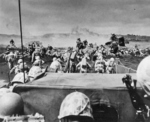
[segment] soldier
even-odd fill
[[[33,45],[31,44],[29,44],[27,50],[30,60],[32,60],[32,55],[34,51]]]
[[[95,71],[98,73],[104,73],[105,71],[105,60],[104,62],[103,57],[96,57],[98,58],[95,63]]]
[[[89,41],[85,40],[83,42],[84,49],[87,48],[88,44],[88,42]]]
[[[110,49],[111,53],[112,53],[116,54],[119,48],[117,42],[115,41],[113,41],[111,45],[111,51]]]
[[[28,68],[27,64],[25,63],[23,64],[22,62],[19,66],[19,73],[17,73],[11,82],[12,85],[19,84],[17,83],[21,84],[19,83],[23,84],[28,82],[28,77],[27,73],[29,69]]]
[[[36,56],[35,58],[35,62],[38,62],[40,67],[42,68],[42,65],[45,63],[44,60],[42,60],[40,56]]]
[[[13,51],[9,52],[9,54],[5,55],[5,59],[7,60],[9,69],[10,71],[12,69],[14,65],[15,57],[14,53],[12,52]]]
[[[106,70],[106,71],[108,74],[116,72],[115,71],[115,60],[116,59],[112,58],[110,60],[109,59],[107,63],[106,61],[106,67],[107,65]]]
[[[55,56],[53,59],[53,61],[50,66],[48,70],[50,72],[57,73],[58,71],[62,71],[62,66],[60,62],[61,62],[61,60],[56,58]]]
[[[10,71],[10,73],[11,75],[14,71],[16,75],[17,74],[20,72],[19,65],[24,62],[23,61],[22,59],[19,59],[17,65],[13,67]]]
[[[52,46],[48,46],[46,53],[46,55],[51,56],[52,56],[53,52],[52,54],[53,47]]]
[[[61,105],[58,118],[60,121],[61,122],[93,122],[92,107],[91,109],[90,99],[84,94],[80,92],[74,92],[72,93],[71,93],[65,97],[65,98],[61,104]]]
[[[80,69],[80,73],[87,73],[88,71],[90,67],[91,69],[91,65],[88,63],[87,59],[88,61],[89,57],[86,53],[85,55],[82,59],[77,65],[76,68],[79,69]]]
[[[13,39],[10,40],[10,45],[7,46],[6,49],[16,49],[17,48]]]
[[[84,48],[84,46],[80,38],[78,38],[76,42],[77,45],[75,46],[79,49],[77,50],[80,50]]]
[[[31,62],[33,63],[35,60],[36,55],[37,56],[41,56],[40,52],[40,48],[36,47],[38,48],[35,48],[35,50],[32,54],[32,58]]]
[[[41,68],[39,60],[35,60],[35,63],[34,61],[33,65],[29,71],[28,75],[29,77],[29,81],[32,81],[37,78],[41,76],[41,77],[45,74],[46,70],[46,69]]]

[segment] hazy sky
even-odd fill
[[[113,33],[124,34],[131,34],[150,35],[150,0],[21,0],[22,11],[22,15],[23,31],[24,35],[41,35],[47,33],[66,33],[71,32],[72,28],[78,27],[85,28],[98,33],[107,34]],[[18,6],[18,0],[0,0],[0,33],[13,34],[19,34],[19,29]]]

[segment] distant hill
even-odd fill
[[[25,46],[30,42],[35,41],[39,41],[44,45],[42,46],[46,46],[50,45],[56,47],[62,47],[75,46],[77,38],[81,38],[82,41],[86,40],[90,43],[96,43],[97,45],[104,44],[109,41],[110,41],[111,34],[101,34],[93,31],[87,28],[81,28],[77,26],[78,27],[71,28],[73,29],[69,32],[71,33],[47,33],[42,35],[34,36],[23,36],[23,42]],[[8,45],[10,40],[13,39],[18,47],[22,46],[21,45],[21,42],[20,35],[10,34],[12,35],[6,34],[0,34],[0,47],[6,47],[3,45]],[[118,36],[124,36],[126,41],[133,42],[149,42],[150,40],[150,36],[144,36],[128,34],[129,35],[123,35],[115,34]]]
[[[30,42],[34,41],[38,41],[42,42],[43,46],[47,46],[50,45],[56,47],[62,47],[75,46],[77,38],[81,38],[82,41],[86,40],[90,43],[105,44],[105,42],[109,41],[110,35],[106,35],[95,33],[97,32],[92,31],[87,28],[83,28],[75,27],[69,32],[71,33],[47,33],[39,36],[28,36],[30,37],[25,36],[23,37],[23,41],[24,45],[26,45]],[[20,39],[21,40],[19,35],[14,35],[0,34],[0,44],[8,45],[10,40],[13,39],[18,47],[19,45],[20,47],[21,43]]]
[[[0,37],[7,38],[5,37],[9,38],[7,37],[12,38],[20,38],[20,35],[10,34],[11,35],[5,34],[0,34]]]

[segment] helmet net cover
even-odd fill
[[[21,73],[16,74],[11,82],[12,83],[16,82],[25,83],[27,81],[28,77],[29,76],[25,73],[25,82],[24,79],[24,73],[23,72],[19,72]]]
[[[58,118],[61,119],[68,116],[85,116],[93,118],[92,114],[92,110],[90,105],[90,101],[88,97],[84,94],[80,92],[74,92],[70,94],[66,96],[66,97],[63,101],[61,105],[59,114]]]
[[[12,92],[8,93],[7,93],[1,96],[0,99],[1,102],[0,107],[0,117],[10,116],[15,115],[22,115],[23,113],[23,105],[24,107],[23,101],[20,95],[15,93],[10,93]]]
[[[42,73],[42,69],[38,66],[35,66],[31,67],[31,68],[28,75],[29,76],[34,78],[35,76],[41,73]]]
[[[136,76],[137,74],[137,80],[140,84],[146,93],[150,96],[150,56],[149,56],[145,58],[140,62],[140,64],[138,66]]]
[[[7,88],[0,88],[0,97],[6,93],[12,92],[11,91],[11,90]]]

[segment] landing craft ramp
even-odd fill
[[[31,83],[21,85],[17,85],[14,89],[14,92],[16,92],[20,94],[23,99],[24,103],[24,108],[25,114],[32,114],[37,112],[43,115],[44,115],[46,122],[58,122],[58,119],[59,111],[61,103],[65,97],[67,95],[72,92],[77,91],[79,91],[85,94],[90,98],[92,106],[93,106],[97,103],[105,104],[109,104],[114,108],[115,112],[110,112],[110,111],[99,113],[100,120],[103,120],[103,122],[107,121],[108,122],[134,122],[135,116],[135,110],[132,105],[129,94],[125,86],[126,85],[122,83],[122,78],[126,75],[124,74],[73,74],[69,73],[69,74],[66,73],[62,74],[48,73],[46,76],[38,80],[34,81]],[[142,90],[139,85],[140,84],[137,84],[138,90],[139,95],[142,95]],[[135,74],[131,74],[132,78],[136,78]],[[147,104],[150,105],[150,102]],[[105,116],[102,114],[106,114]]]

